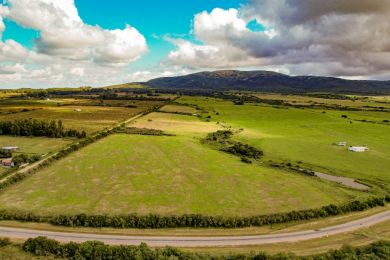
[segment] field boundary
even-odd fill
[[[281,213],[243,217],[238,217],[210,216],[198,214],[192,214],[165,216],[156,214],[142,215],[133,214],[112,216],[106,215],[89,215],[85,214],[69,215],[38,215],[30,212],[16,211],[0,210],[0,220],[13,220],[27,222],[47,223],[58,226],[79,227],[88,227],[99,228],[103,227],[124,228],[135,228],[144,229],[149,228],[153,229],[168,228],[183,228],[187,227],[196,228],[232,228],[257,227],[274,224],[288,223],[293,221],[310,220],[345,214],[351,212],[363,211],[369,209],[380,206],[384,206],[390,202],[390,196],[373,198],[364,201],[354,201],[341,205],[330,205],[319,208]]]

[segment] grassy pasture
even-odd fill
[[[53,152],[60,149],[71,142],[72,142],[72,139],[44,138],[46,137],[20,137],[4,136],[0,136],[0,147],[9,146],[17,146],[21,149],[16,152],[19,153],[32,154],[36,154],[43,155],[50,152]]]
[[[170,133],[180,135],[202,135],[219,130],[221,127],[215,123],[209,123],[201,121],[196,117],[192,116],[176,114],[162,113],[155,112],[147,115],[131,123],[129,126],[142,128],[155,129],[161,130]]]
[[[164,105],[160,110],[160,111],[172,113],[180,113],[195,114],[199,113],[196,109],[190,106],[174,105]]]
[[[66,128],[73,129],[84,130],[88,133],[93,133],[110,126],[118,122],[129,118],[140,112],[162,102],[156,102],[140,101],[136,102],[136,107],[96,106],[93,105],[94,100],[86,100],[62,99],[60,100],[10,100],[0,101],[0,111],[14,110],[16,109],[20,110],[27,109],[27,111],[12,114],[0,113],[0,120],[7,121],[5,120],[27,119],[29,118],[41,120],[62,120]],[[57,103],[62,104],[57,107]],[[86,102],[91,102],[91,105],[90,105]]]
[[[366,98],[357,96],[355,100],[343,99],[329,99],[325,98],[315,97],[296,95],[292,95],[271,93],[270,93],[252,93],[250,94],[262,99],[275,100],[281,100],[293,105],[337,105],[345,107],[357,108],[364,109],[374,109],[380,107],[390,108],[390,103],[382,103],[387,100],[382,97],[368,97]]]
[[[199,143],[199,140],[191,136],[144,136],[119,134],[110,136],[80,150],[44,169],[32,177],[12,186],[0,194],[0,208],[15,209],[27,209],[35,213],[76,213],[123,214],[135,212],[141,214],[155,213],[168,214],[199,213],[217,215],[248,215],[280,212],[317,207],[333,203],[340,203],[370,195],[366,193],[351,190],[325,181],[296,174],[286,173],[275,169],[242,163],[238,158],[209,148]]]
[[[305,164],[328,173],[365,180],[390,188],[390,176],[388,171],[390,163],[390,129],[388,125],[352,121],[341,117],[341,115],[346,115],[350,118],[357,119],[364,118],[370,120],[376,120],[388,118],[388,114],[380,112],[364,111],[349,111],[327,110],[323,114],[322,110],[314,109],[277,108],[252,104],[237,106],[229,101],[202,98],[184,97],[178,100],[184,103],[192,103],[213,112],[211,120],[215,122],[222,122],[230,124],[237,128],[244,128],[244,131],[237,137],[241,140],[264,150],[266,160],[283,161],[290,161],[294,163],[301,161]],[[354,153],[347,151],[346,147],[338,147],[331,144],[339,141],[347,141],[349,145],[364,145],[369,147],[371,151],[364,153]],[[219,112],[219,115],[215,115],[215,111]]]

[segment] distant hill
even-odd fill
[[[270,92],[293,93],[325,92],[338,93],[365,94],[390,94],[390,81],[347,80],[339,78],[329,77],[307,76],[290,76],[279,73],[267,71],[249,71],[221,70],[223,71],[205,72],[201,72],[183,76],[171,77],[165,77],[153,79],[144,83],[147,86],[161,89],[206,90],[240,90]]]
[[[121,84],[106,86],[101,88],[108,90],[113,89],[141,89],[145,87],[139,83],[123,83],[125,84]]]

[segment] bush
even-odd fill
[[[0,158],[7,158],[12,157],[12,153],[9,151],[0,149]]]
[[[0,122],[0,135],[28,136],[42,136],[54,138],[67,137],[72,137],[85,138],[86,136],[85,131],[80,131],[72,129],[65,129],[61,121],[42,121],[30,119],[23,119],[25,120],[5,121]]]
[[[250,216],[248,217],[232,216],[228,217],[222,216],[211,216],[196,214],[192,214],[164,216],[156,214],[142,215],[133,214],[112,216],[102,215],[88,215],[84,214],[72,215],[64,215],[42,216],[31,214],[31,213],[0,210],[0,220],[10,220],[25,221],[42,222],[60,226],[83,227],[102,227],[125,228],[151,228],[155,229],[164,228],[181,228],[185,227],[204,228],[238,228],[256,226],[261,226],[273,224],[286,223],[294,221],[315,219],[344,214],[350,212],[363,211],[378,206],[384,206],[386,202],[390,202],[390,197],[372,198],[365,201],[355,201],[341,205],[330,205],[320,208],[265,215]]]
[[[251,164],[253,162],[251,160],[246,157],[241,157],[241,161],[245,163]]]
[[[218,257],[207,254],[194,253],[182,251],[178,249],[170,247],[152,249],[144,243],[138,246],[110,246],[100,242],[94,241],[90,241],[79,244],[73,242],[65,244],[61,244],[56,241],[42,237],[32,239],[28,239],[22,246],[24,251],[39,256],[47,256],[51,255],[59,258],[80,259],[90,260],[99,259],[189,259],[249,259],[277,260],[320,259],[388,259],[390,255],[390,241],[381,241],[359,248],[344,246],[340,249],[336,250],[332,250],[326,253],[312,256],[301,257],[288,254],[281,253],[274,256],[261,252],[257,253],[220,255]]]
[[[7,238],[0,238],[0,248],[3,247],[10,245],[11,245],[11,241]]]
[[[223,149],[221,150],[232,154],[235,155],[248,158],[256,159],[260,159],[261,156],[263,156],[263,152],[254,147],[244,144],[240,142],[234,142],[232,146],[229,146],[225,148],[221,148]]]

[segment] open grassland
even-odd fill
[[[4,136],[0,136],[0,148],[6,146],[16,146],[20,148],[16,153],[33,154],[37,154],[42,155],[59,150],[74,140],[70,139],[51,138],[41,137],[20,137]]]
[[[115,106],[115,103],[110,106],[105,106],[92,103],[100,101],[88,100],[59,99],[61,100],[10,100],[0,101],[0,121],[10,121],[20,119],[29,119],[29,118],[41,120],[62,120],[65,128],[72,129],[83,130],[90,134],[104,129],[118,122],[129,118],[140,112],[150,108],[161,103],[161,102],[138,101],[130,107]],[[16,113],[6,113],[10,111],[16,111]]]
[[[243,164],[238,158],[209,148],[201,144],[198,139],[190,136],[144,136],[119,134],[110,136],[80,150],[44,169],[35,175],[3,191],[0,196],[0,209],[27,209],[35,213],[79,213],[120,214],[133,213],[146,214],[150,213],[169,214],[198,213],[216,215],[235,215],[240,216],[271,213],[318,207],[332,203],[341,203],[369,195],[367,193],[355,191],[318,179],[285,172],[253,164]]]
[[[251,104],[239,106],[235,105],[230,101],[208,98],[184,97],[178,100],[184,103],[193,103],[209,111],[213,122],[222,122],[245,130],[237,138],[263,150],[265,154],[265,160],[280,161],[289,161],[293,163],[302,162],[303,166],[309,167],[329,173],[349,177],[356,178],[390,188],[390,176],[389,172],[390,158],[390,130],[389,125],[355,121],[350,119],[362,119],[375,120],[388,118],[388,114],[380,112],[327,110],[286,108],[277,108],[270,106]],[[331,144],[344,140],[350,145],[363,145],[369,147],[370,151],[363,153],[353,153],[348,151],[346,147],[339,147]],[[344,114],[349,118],[341,118]]]
[[[318,106],[337,106],[348,107],[356,109],[363,109],[368,110],[377,109],[381,107],[390,108],[390,102],[386,102],[385,97],[365,97],[357,96],[349,97],[352,99],[333,99],[300,95],[293,95],[270,93],[249,93],[252,95],[262,99],[271,100],[280,100],[292,105],[296,105],[311,106],[309,105]]]
[[[166,105],[160,109],[160,111],[172,113],[180,113],[193,114],[197,114],[198,112],[194,107],[181,105]]]
[[[164,131],[168,133],[179,135],[196,135],[208,133],[216,131],[222,129],[218,124],[201,121],[196,117],[194,116],[176,114],[164,113],[160,113],[156,112],[147,115],[129,124],[129,126],[141,128],[156,129]]]

